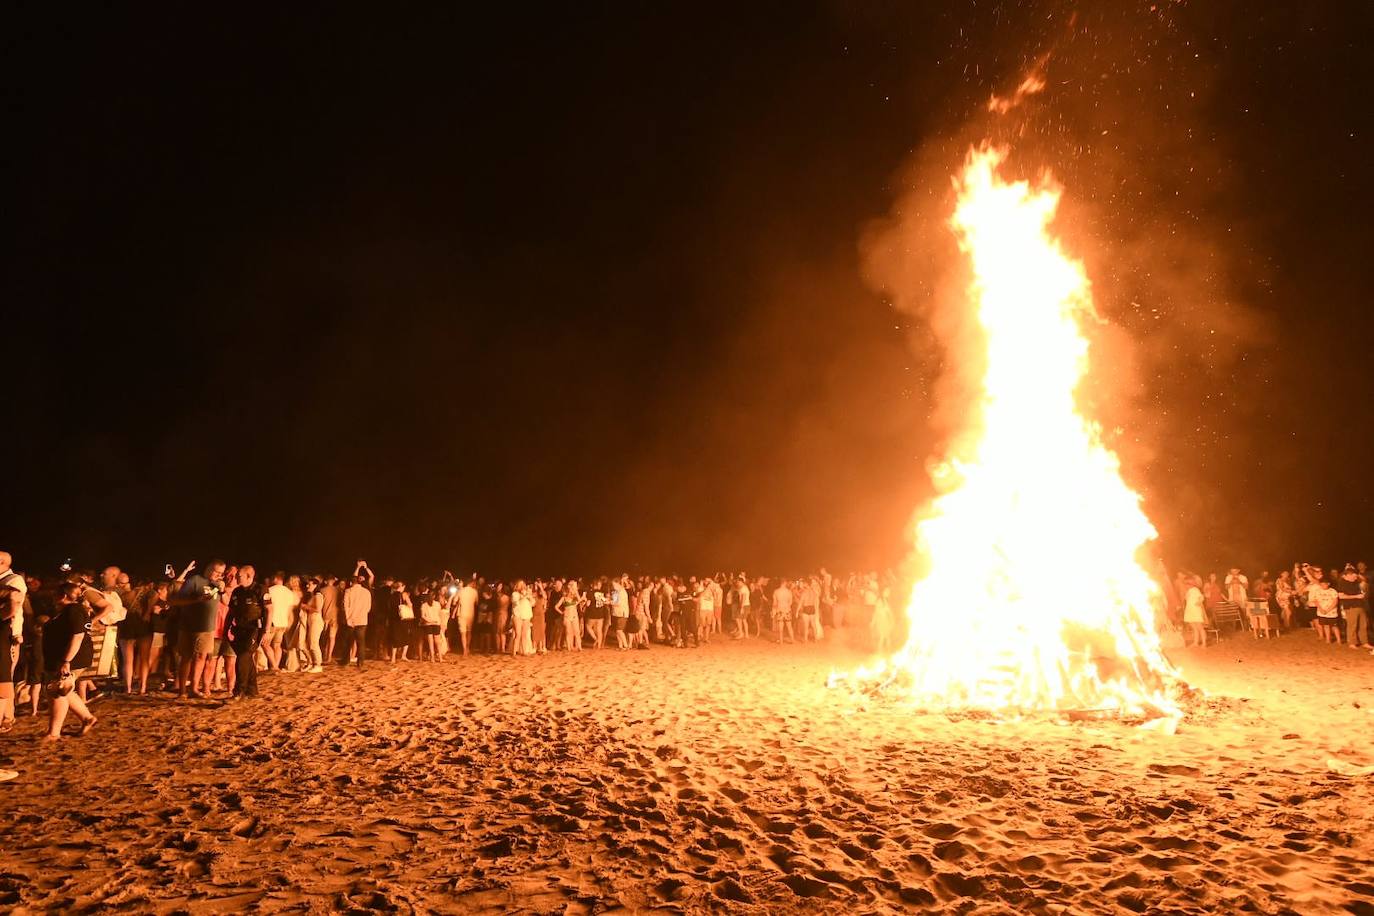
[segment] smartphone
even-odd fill
[[[166,577],[170,578],[174,577],[175,573],[174,569],[171,563],[165,565],[164,569]]]

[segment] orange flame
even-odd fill
[[[930,567],[909,595],[907,642],[877,671],[860,672],[861,678],[899,684],[926,708],[972,708],[996,711],[1093,709],[1151,716],[1178,713],[1170,696],[1178,675],[1163,654],[1152,617],[1159,587],[1137,559],[1143,547],[1157,536],[1136,495],[1122,480],[1118,457],[1102,443],[1100,428],[1079,411],[1075,393],[1089,370],[1089,344],[1081,322],[1096,319],[1087,272],[1049,231],[1060,199],[1058,190],[1000,177],[1004,151],[972,150],[955,184],[959,199],[950,224],[972,268],[971,295],[985,346],[985,369],[966,433],[954,438],[951,452],[934,476],[941,492],[916,526],[916,546]]]

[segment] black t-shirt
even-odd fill
[[[242,585],[234,589],[230,596],[226,621],[226,634],[234,640],[250,637],[256,632],[266,628],[266,602],[263,585],[257,581],[249,585]]]
[[[90,666],[92,659],[92,645],[89,636],[90,625],[84,605],[78,602],[56,608],[52,617],[43,628],[44,665],[47,670],[55,672],[66,662],[71,640],[77,633],[83,636],[80,647],[69,664],[73,670]]]
[[[1340,606],[1348,608],[1364,606],[1364,602],[1360,595],[1362,584],[1358,579],[1348,581],[1342,577],[1334,581],[1334,587],[1340,597]]]

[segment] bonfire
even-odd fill
[[[1104,442],[1100,426],[1081,408],[1080,395],[1092,365],[1085,323],[1099,321],[1084,265],[1065,251],[1052,229],[1061,191],[1049,182],[1010,181],[1001,176],[1006,151],[985,147],[972,150],[955,182],[957,201],[950,223],[972,274],[967,296],[981,332],[983,374],[963,429],[953,436],[933,476],[938,494],[915,524],[915,547],[926,574],[910,588],[905,642],[893,656],[847,680],[873,690],[900,693],[922,708],[1000,713],[1048,711],[1153,717],[1178,715],[1179,676],[1163,653],[1155,622],[1161,588],[1146,569],[1145,549],[1157,535],[1136,494],[1123,480],[1118,457]]]

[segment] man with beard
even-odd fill
[[[178,640],[181,660],[178,681],[178,697],[185,699],[189,692],[198,697],[208,696],[200,689],[204,673],[214,651],[214,635],[220,591],[225,587],[226,562],[212,559],[203,575],[196,573],[185,577],[171,605],[180,608]]]

